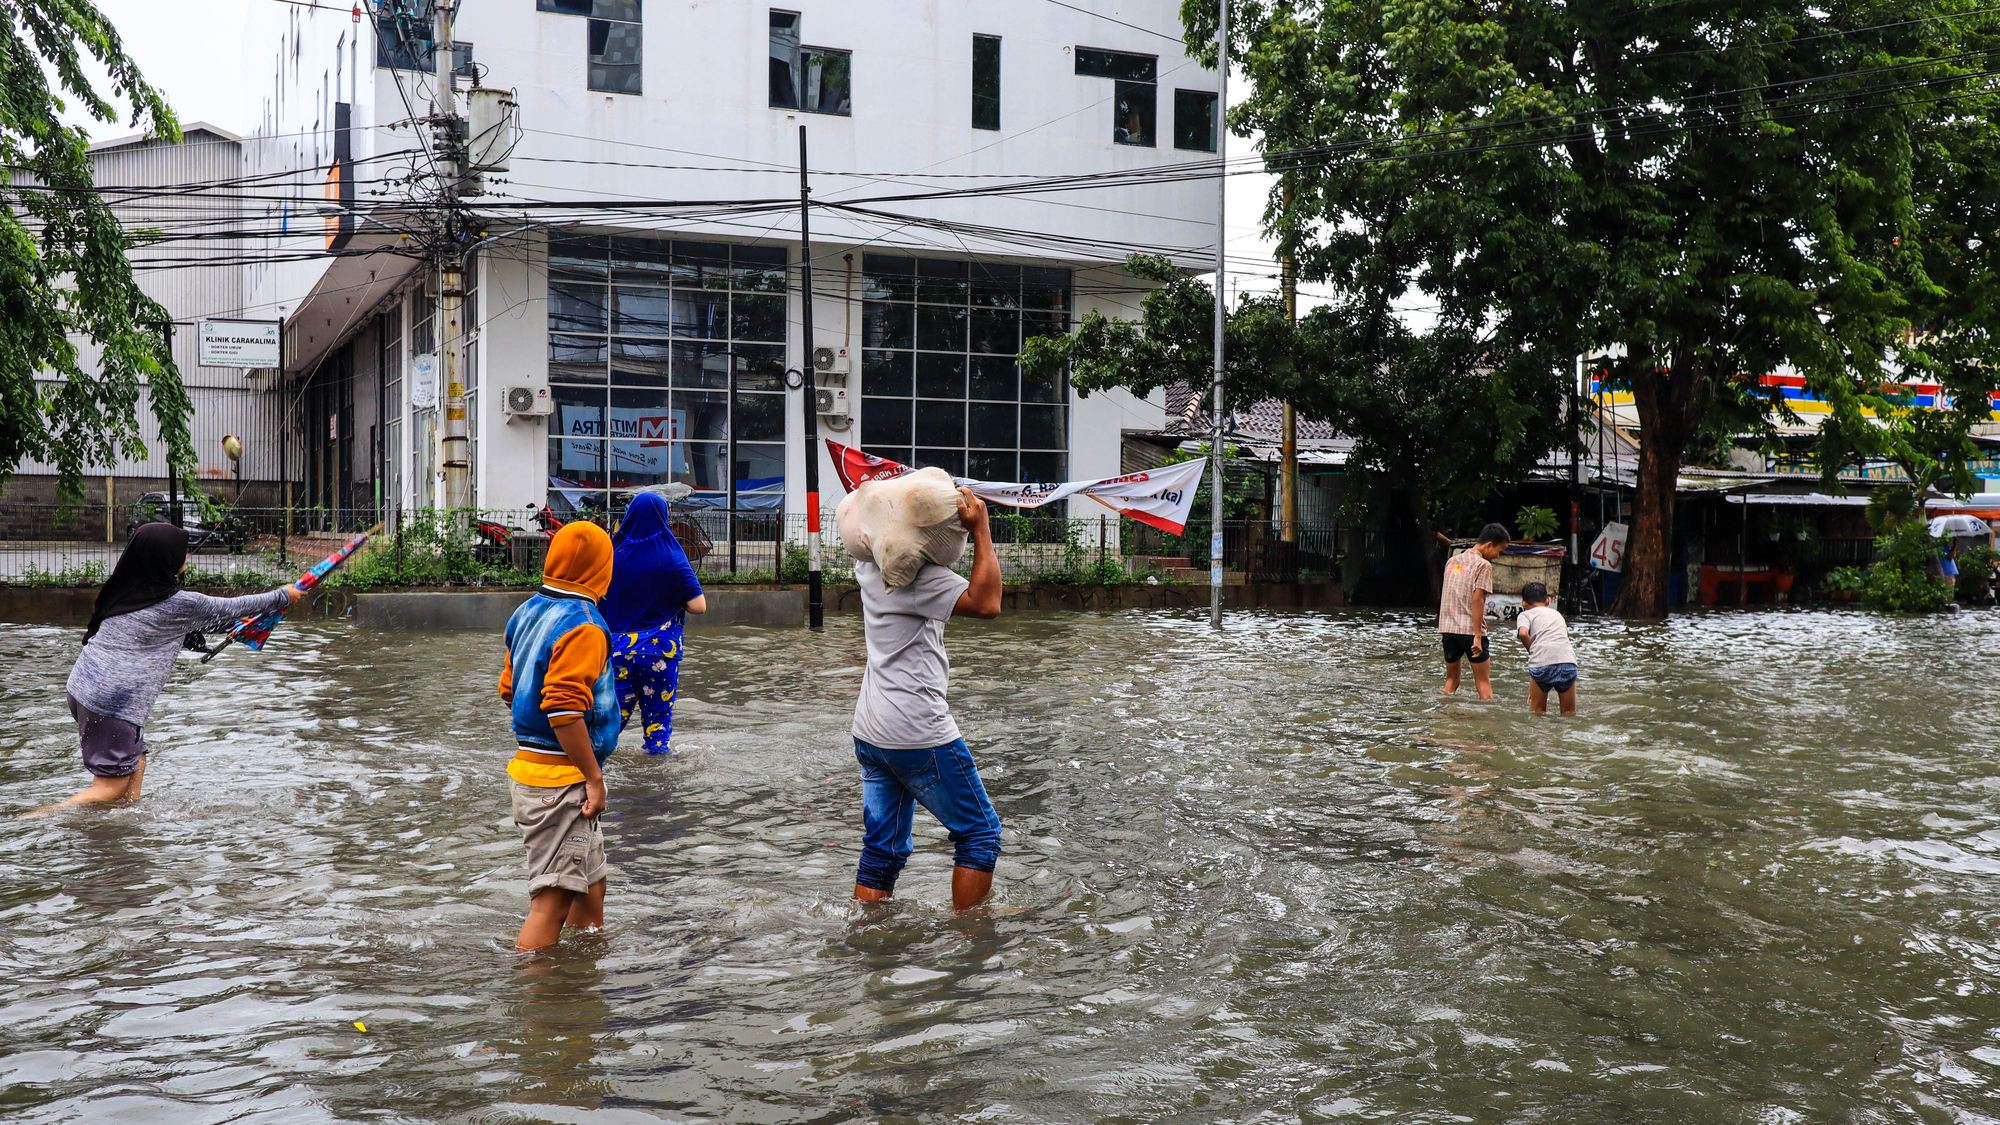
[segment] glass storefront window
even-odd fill
[[[549,375],[555,407],[549,443],[549,476],[576,486],[616,489],[679,481],[703,491],[725,491],[730,483],[727,438],[735,431],[737,483],[783,475],[786,248],[602,236],[556,236],[550,241]],[[733,420],[729,390],[736,388]]]
[[[1060,380],[1023,379],[1015,361],[1024,338],[1068,332],[1072,282],[1069,270],[870,254],[864,256],[860,439],[865,450],[903,463],[941,466],[954,474],[1000,481],[1062,481],[1067,473],[1067,386]]]

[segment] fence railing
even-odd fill
[[[538,578],[548,538],[566,519],[547,509],[451,512],[428,509],[388,513],[385,532],[333,579],[338,584],[362,588],[415,586],[533,584]],[[1080,519],[996,509],[993,524],[996,551],[1005,579],[1099,584],[1130,580],[1207,582],[1209,534],[1205,523],[1177,536],[1116,515]],[[301,509],[222,507],[185,503],[179,521],[190,531],[189,585],[247,587],[279,584],[329,553],[377,518],[372,511],[338,513]],[[0,585],[93,586],[114,568],[132,531],[149,517],[171,518],[171,513],[138,506],[0,504]],[[806,518],[800,513],[672,507],[672,525],[705,582],[791,582],[804,580],[808,565]],[[1354,537],[1346,528],[1299,526],[1289,540],[1274,521],[1234,521],[1223,524],[1223,562],[1231,581],[1271,582],[1336,577]],[[853,561],[842,548],[836,524],[823,519],[821,564],[828,582],[851,581]],[[569,512],[615,530],[619,513]]]

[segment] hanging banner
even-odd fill
[[[437,356],[432,353],[423,353],[412,357],[410,372],[410,403],[413,409],[422,410],[434,409],[437,405]]]
[[[1058,483],[1002,483],[955,477],[954,481],[985,501],[1016,507],[1036,508],[1074,496],[1086,496],[1127,517],[1174,534],[1182,534],[1207,461],[1193,460],[1112,478]],[[866,481],[892,478],[912,471],[911,467],[827,440],[828,449],[843,487],[850,492]]]

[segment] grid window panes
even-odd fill
[[[551,490],[625,488],[680,481],[709,494],[725,493],[732,478],[728,441],[736,439],[733,476],[740,491],[768,484],[783,476],[786,253],[785,248],[571,234],[550,238],[548,375],[556,410],[548,454]]]
[[[1067,269],[873,255],[864,255],[864,282],[861,438],[865,451],[916,467],[936,465],[954,474],[995,481],[1063,481],[1067,475],[1068,413],[1066,381],[1025,379],[1015,362],[1023,339],[1069,331],[1071,276]]]
[[[587,88],[596,91],[637,95],[642,93],[643,0],[537,0],[537,11],[589,17],[586,22],[587,46]]]

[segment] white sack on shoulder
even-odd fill
[[[864,482],[844,497],[835,514],[846,552],[855,559],[879,565],[886,586],[892,589],[908,584],[927,561],[950,567],[964,555],[968,534],[958,515],[959,494],[950,476],[943,470],[932,466],[894,478]]]

